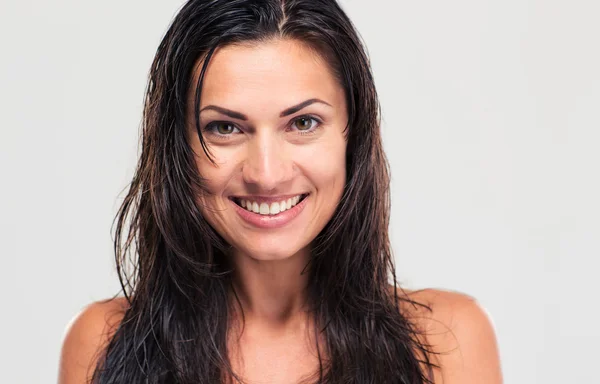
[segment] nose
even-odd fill
[[[293,177],[292,173],[293,169],[291,156],[286,150],[286,146],[284,141],[278,138],[276,133],[270,132],[262,132],[255,135],[248,144],[247,154],[242,171],[244,181],[254,189],[253,193],[268,193],[277,190],[284,190],[286,185]]]

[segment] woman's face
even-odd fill
[[[204,138],[216,164],[212,164],[202,149],[194,127],[193,106],[195,90],[190,91],[188,109],[188,127],[200,174],[205,178],[209,194],[198,197],[201,212],[214,229],[237,251],[256,259],[273,260],[286,258],[306,249],[331,218],[341,197],[346,180],[345,167],[346,141],[344,131],[347,121],[347,113],[344,91],[332,75],[326,62],[312,50],[298,41],[290,40],[275,40],[251,45],[227,46],[216,50],[207,68],[201,94],[200,125]],[[196,84],[201,66],[198,66],[192,81]]]

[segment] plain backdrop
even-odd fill
[[[600,340],[598,299],[600,256],[600,3],[595,0],[456,0],[452,1],[348,0],[341,2],[367,44],[382,105],[384,140],[392,171],[392,241],[401,282],[413,288],[434,287],[464,292],[476,297],[489,312],[496,327],[506,383],[599,383],[596,370]],[[159,42],[182,2],[178,0],[106,0],[102,1],[33,0],[0,2],[0,150],[1,323],[0,362],[3,383],[55,383],[59,352],[66,325],[87,303],[114,295],[119,287],[114,269],[110,226],[135,166],[143,99],[148,70]]]

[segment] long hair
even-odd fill
[[[205,182],[197,168],[194,151],[186,134],[187,99],[189,90],[195,86],[195,125],[203,150],[208,154],[198,121],[202,82],[207,65],[216,48],[235,43],[258,43],[278,38],[295,39],[305,43],[324,57],[345,93],[348,113],[346,163],[347,179],[341,199],[331,220],[313,241],[310,261],[302,273],[308,273],[308,293],[316,330],[326,345],[319,346],[319,370],[306,382],[319,383],[393,383],[412,384],[431,383],[433,365],[428,356],[431,351],[408,316],[401,311],[399,302],[417,303],[396,291],[396,276],[388,235],[390,205],[388,164],[383,149],[380,131],[380,108],[367,53],[354,26],[335,0],[190,0],[178,12],[159,46],[150,71],[143,116],[141,154],[131,185],[115,219],[114,251],[122,290],[129,304],[122,320],[95,367],[92,382],[96,384],[183,384],[220,383],[226,380],[240,380],[233,371],[227,355],[227,333],[231,310],[227,305],[232,273],[227,257],[228,246],[203,217],[197,204],[197,194],[206,192]],[[199,60],[202,66],[197,84],[192,84],[193,73]],[[390,276],[393,280],[393,290],[389,286]]]

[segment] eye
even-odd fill
[[[302,133],[306,132],[307,133],[313,130],[320,122],[319,120],[311,116],[301,116],[293,121],[292,126],[294,126],[297,130],[302,132]]]
[[[239,129],[232,124],[227,122],[214,122],[207,124],[205,130],[210,132],[218,136],[225,136],[230,135],[234,133],[239,132]]]

